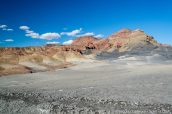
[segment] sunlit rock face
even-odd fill
[[[81,54],[81,50],[73,46],[52,46],[48,45],[48,46],[37,47],[33,47],[15,48],[0,48],[0,75],[5,75],[19,73],[31,73],[41,71],[46,71],[60,68],[67,67],[72,65],[71,61],[84,59],[84,58]]]
[[[166,45],[158,43],[153,37],[148,35],[143,31],[138,29],[136,30],[123,29],[118,32],[114,33],[106,38],[96,38],[93,36],[84,36],[76,38],[73,40],[72,44],[68,45],[61,45],[49,44],[45,46],[37,47],[29,47],[17,48],[19,47],[13,48],[0,48],[0,75],[8,74],[23,73],[42,71],[47,71],[51,69],[67,67],[71,65],[72,65],[73,62],[78,61],[82,61],[88,59],[85,55],[91,55],[96,58],[97,56],[102,57],[100,56],[107,55],[106,59],[108,59],[108,57],[114,58],[118,56],[122,53],[135,54],[139,55],[140,54],[144,55],[152,53],[160,52],[155,50],[162,50],[161,55],[164,51],[163,50],[168,50],[168,51],[172,48],[168,45]],[[169,52],[167,55],[171,57]],[[164,49],[167,48],[169,49]]]

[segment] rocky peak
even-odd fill
[[[118,32],[114,33],[108,37],[110,38],[108,39],[121,38],[128,38],[129,36],[132,32],[132,30],[128,29],[123,29]]]
[[[73,41],[72,45],[76,46],[81,47],[84,49],[89,48],[90,49],[94,49],[95,47],[94,42],[98,40],[98,39],[92,36],[84,36],[82,37],[77,38]]]
[[[144,32],[144,31],[139,29],[133,30],[127,29],[123,29],[118,32],[117,32],[114,33],[107,38],[111,39],[122,38],[128,38],[138,35],[143,35],[147,36]]]
[[[88,46],[88,45],[93,43],[94,42],[98,40],[98,39],[92,36],[85,36],[77,38],[73,41],[72,45],[77,45]]]

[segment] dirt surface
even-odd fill
[[[144,114],[172,114],[172,108],[172,65],[170,62],[158,63],[154,63],[146,62],[141,59],[134,57],[124,58],[126,57],[120,57],[119,60],[103,61],[96,61],[81,63],[78,65],[65,69],[55,71],[34,73],[32,74],[25,74],[15,75],[0,77],[0,113],[3,114],[58,114],[62,113],[77,114]]]

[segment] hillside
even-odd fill
[[[172,59],[172,48],[169,46],[163,45],[157,42],[153,37],[148,35],[142,31],[140,30],[134,30],[124,29],[120,31],[115,33],[114,33],[106,38],[100,39],[96,38],[92,36],[86,36],[80,37],[75,39],[71,45],[48,45],[40,47],[35,47],[13,48],[0,48],[0,75],[4,75],[20,73],[31,73],[36,72],[53,70],[61,68],[65,68],[70,66],[77,62],[85,61],[89,61],[90,59],[94,59],[98,60],[103,59],[107,59],[111,58],[115,59],[120,56],[157,56],[155,57],[162,60],[171,59]],[[87,56],[90,54],[91,58]]]

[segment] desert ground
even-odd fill
[[[172,114],[172,66],[171,61],[162,61],[158,63],[156,59],[150,58],[142,59],[145,57],[128,57],[122,56],[117,59],[111,60],[95,60],[84,62],[80,62],[76,63],[77,65],[64,69],[59,69],[55,71],[41,72],[34,73],[5,76],[0,77],[0,113],[3,114]]]

